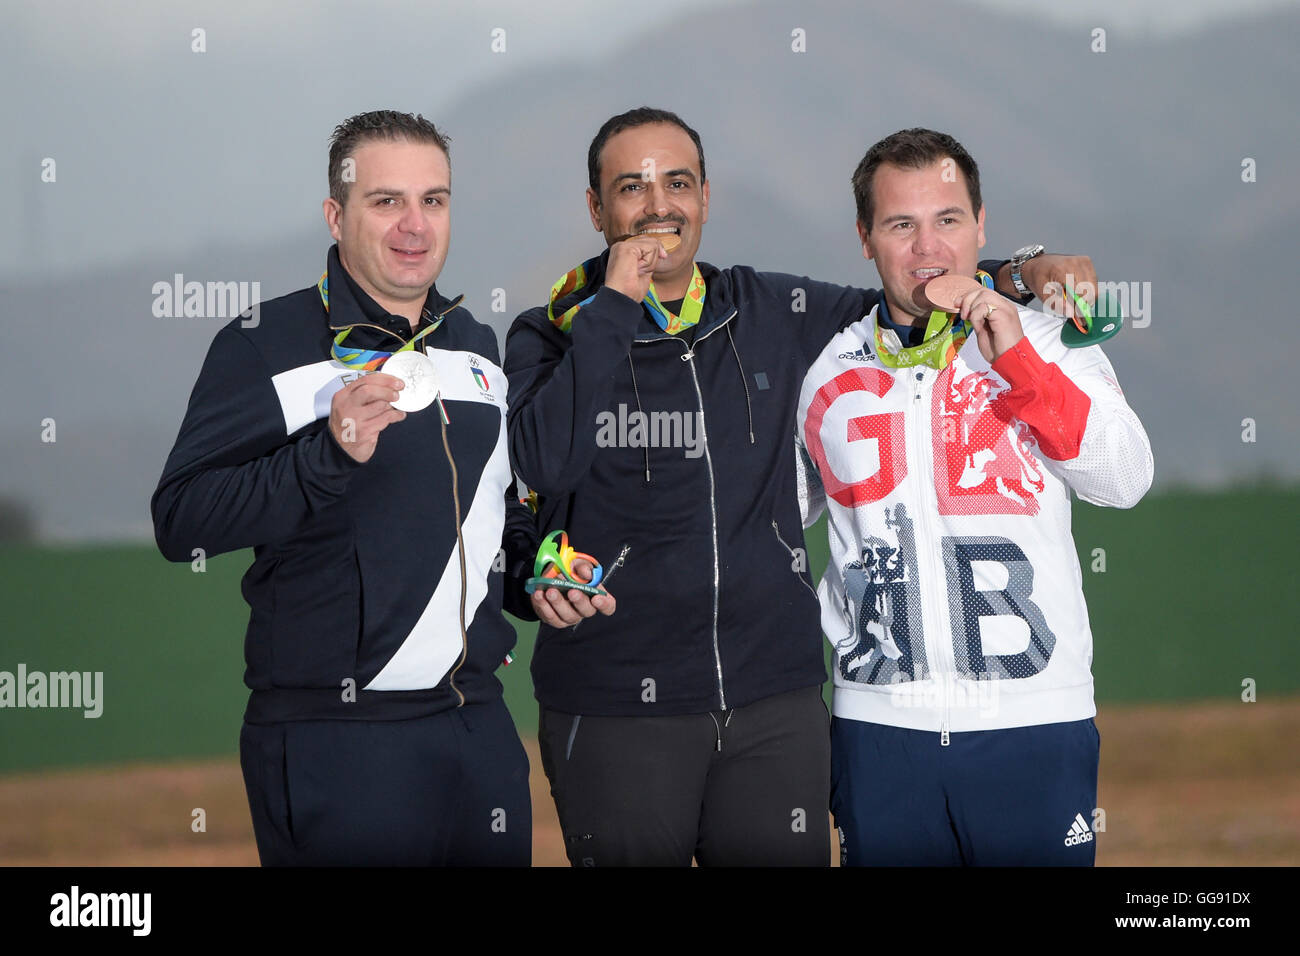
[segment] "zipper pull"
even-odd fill
[[[601,586],[605,586],[609,580],[619,568],[623,566],[625,557],[630,550],[630,544],[624,544],[616,560],[611,567],[608,573],[602,577]],[[581,619],[570,628],[570,633],[576,632],[576,630],[583,622]]]
[[[945,721],[941,728],[941,747],[948,747],[950,744],[950,736],[948,727]]]
[[[693,350],[688,350],[680,357],[683,362],[687,362],[693,359]]]
[[[625,557],[630,550],[630,545],[624,543],[617,558],[611,567],[610,572],[602,577],[602,584],[608,581],[619,568],[623,566]]]

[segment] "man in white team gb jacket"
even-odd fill
[[[1062,318],[1020,307],[982,286],[960,296],[960,316],[948,321],[925,299],[924,287],[940,274],[975,277],[985,222],[976,164],[954,138],[915,128],[896,133],[871,147],[852,178],[864,255],[878,264],[885,301],[833,339],[809,370],[801,390],[797,434],[808,486],[805,525],[828,508],[831,559],[819,591],[823,629],[836,650],[831,803],[849,865],[1091,865],[1099,748],[1091,674],[1092,640],[1071,533],[1069,492],[1099,506],[1133,507],[1151,484],[1153,467],[1149,443],[1099,345],[1068,349],[1061,340]]]

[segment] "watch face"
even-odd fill
[[[1013,255],[1013,261],[1022,262],[1043,253],[1046,248],[1041,244],[1030,244],[1016,251]]]

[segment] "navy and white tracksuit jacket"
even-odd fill
[[[538,543],[533,516],[515,497],[506,444],[506,384],[493,331],[431,288],[421,328],[444,315],[442,325],[422,341],[437,370],[459,493],[459,526],[437,403],[385,428],[370,461],[360,465],[343,451],[327,428],[331,396],[358,373],[331,359],[331,342],[340,329],[351,327],[346,346],[395,351],[411,331],[383,325],[387,315],[346,276],[334,247],[328,256],[329,310],[314,285],[262,304],[258,324],[231,321],[213,340],[152,503],[157,543],[166,558],[180,562],[252,546],[255,556],[241,587],[251,611],[245,644],[249,723],[325,718],[389,720],[424,716],[468,703],[500,700],[501,688],[494,672],[516,640],[501,608],[534,620],[522,587]],[[458,551],[458,531],[466,551],[463,576]],[[348,679],[355,688],[355,701],[345,700]],[[459,624],[464,597],[464,636]]]

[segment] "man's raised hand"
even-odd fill
[[[668,254],[659,240],[651,236],[633,236],[611,244],[604,286],[614,289],[639,303],[645,299],[653,279],[653,273],[660,260],[668,258]]]
[[[1022,266],[1022,281],[1044,304],[1048,310],[1066,317],[1073,317],[1075,313],[1075,303],[1069,293],[1074,293],[1087,301],[1090,307],[1095,306],[1098,277],[1090,256],[1059,254],[1044,254],[1028,260]]]
[[[991,364],[1017,343],[1024,335],[1016,306],[995,291],[978,287],[965,294],[960,302],[960,313],[963,319],[970,321],[976,333],[978,347],[985,360]]]
[[[406,413],[392,407],[404,385],[400,378],[375,371],[347,384],[332,396],[329,420],[329,428],[339,446],[357,462],[364,463],[372,456],[377,445],[379,433],[390,424],[405,419]]]

